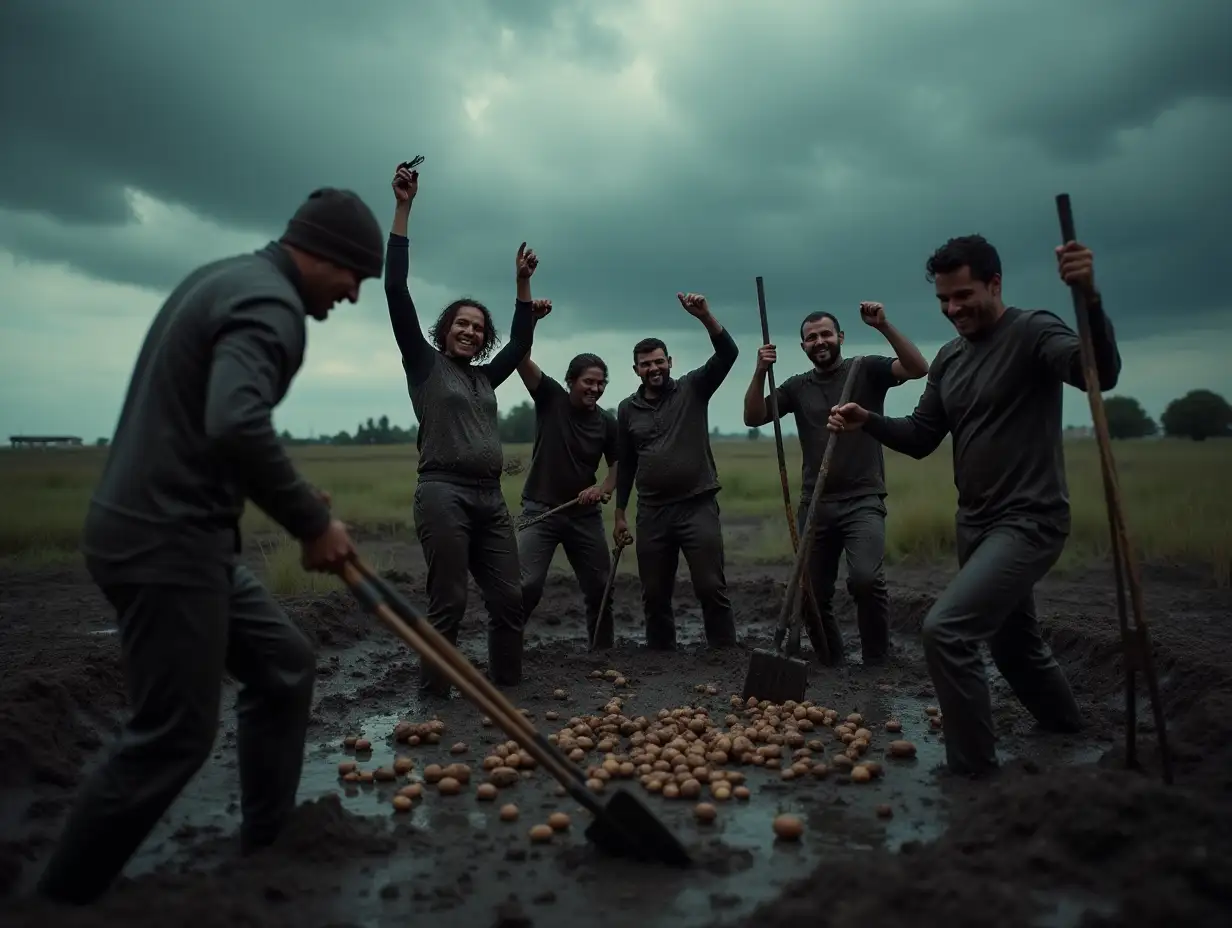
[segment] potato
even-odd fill
[[[888,804],[879,804],[875,810],[877,817],[885,819],[893,817],[893,808]]]
[[[450,748],[450,752],[455,755],[465,753],[469,750],[467,745],[462,742],[457,742]]]
[[[916,755],[916,747],[912,742],[903,740],[897,740],[889,742],[887,749],[889,756],[902,759],[911,758]]]
[[[502,821],[512,822],[518,818],[519,814],[519,810],[517,806],[513,804],[504,804],[499,811],[499,816]]]
[[[751,791],[745,786],[741,785],[733,788],[732,795],[738,800],[747,801],[751,796]]]
[[[457,795],[460,791],[461,785],[455,778],[446,776],[441,779],[437,784],[439,792],[443,795]]]
[[[924,710],[927,716],[934,717],[940,714],[939,708],[934,706],[927,706]]]
[[[516,769],[505,766],[500,766],[489,772],[489,781],[498,787],[506,787],[514,785],[519,779],[518,773]],[[427,777],[427,770],[425,770],[425,780]]]
[[[550,840],[553,834],[553,830],[550,825],[544,824],[537,824],[529,830],[528,835],[531,841],[535,843],[544,843]]]
[[[421,798],[423,794],[423,788],[421,784],[413,783],[399,789],[397,794],[405,797],[409,799],[414,800]]]
[[[717,814],[716,808],[712,805],[708,803],[699,803],[695,806],[694,813],[697,820],[702,823],[708,823],[713,822]]]
[[[482,801],[492,801],[497,797],[498,793],[497,787],[491,783],[481,783],[476,790],[476,798]]]
[[[410,772],[414,765],[413,760],[405,756],[400,756],[395,759],[393,768],[396,774],[404,775]]]
[[[723,785],[717,785],[712,788],[712,795],[715,800],[720,801],[727,801],[732,795],[732,789],[725,784]]]
[[[773,821],[772,828],[777,838],[786,841],[797,841],[804,832],[804,824],[798,817],[787,814],[778,815]]]
[[[437,783],[444,775],[444,771],[442,766],[437,764],[431,764],[423,769],[423,777],[426,782],[431,783]]]
[[[902,730],[902,723],[896,719],[891,718],[885,723],[884,727],[887,732],[894,733],[900,733]]]
[[[398,794],[393,797],[391,802],[396,812],[403,813],[411,810],[413,806],[412,800],[404,795]]]
[[[856,765],[851,770],[850,774],[852,782],[861,783],[866,783],[872,780],[872,775],[867,768],[862,765]]]
[[[338,771],[340,776],[344,776],[355,771],[358,765],[353,761],[344,761],[338,764]]]
[[[550,815],[548,819],[548,825],[555,831],[563,831],[568,829],[571,823],[570,818],[566,813],[560,812],[555,812]]]
[[[359,739],[358,736],[348,736],[344,738],[343,744],[346,749],[354,749]]]
[[[602,779],[596,778],[591,778],[585,781],[587,788],[596,793],[604,791],[605,783]]]
[[[355,741],[354,748],[357,753],[363,753],[371,751],[371,743],[368,739],[360,738]]]

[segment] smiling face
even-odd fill
[[[656,391],[662,388],[670,374],[671,366],[671,359],[662,348],[657,348],[652,351],[635,355],[634,371],[641,380],[644,386],[652,391]]]
[[[569,383],[571,402],[577,407],[589,410],[594,409],[605,390],[607,383],[607,376],[601,368],[595,367],[588,367],[581,372],[578,377]]]
[[[474,358],[483,348],[486,331],[485,317],[481,310],[473,306],[464,305],[457,308],[452,321],[446,333],[445,342],[445,354],[450,356],[468,360]]]
[[[801,330],[801,348],[817,368],[829,368],[841,361],[841,347],[845,338],[832,318],[826,316],[817,320],[803,323]]]
[[[972,277],[970,266],[964,266],[952,272],[936,274],[935,289],[943,313],[961,336],[968,338],[975,337],[996,323],[1003,311],[1001,301],[1001,278],[999,274],[993,275],[987,284]]]

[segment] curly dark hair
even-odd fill
[[[800,327],[800,336],[802,341],[804,338],[804,327],[812,323],[817,322],[825,319],[829,319],[833,325],[837,334],[843,334],[842,328],[836,316],[831,313],[823,311],[816,311],[808,314],[802,321]]]
[[[998,252],[983,236],[977,234],[952,238],[936,250],[926,263],[926,280],[933,284],[937,275],[953,273],[964,267],[969,267],[972,279],[987,284],[1002,273],[1002,266]]]
[[[480,311],[484,320],[484,335],[483,342],[476,354],[472,359],[472,363],[481,363],[487,360],[500,343],[500,337],[495,327],[491,312],[485,305],[476,300],[468,298],[462,298],[452,302],[442,311],[431,330],[430,338],[440,352],[446,351],[447,335],[460,308],[469,307]]]
[[[583,353],[574,357],[569,363],[565,377],[565,382],[571,384],[589,368],[596,368],[602,370],[605,384],[610,376],[607,365],[599,356],[589,353]]]

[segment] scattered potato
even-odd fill
[[[446,776],[441,779],[437,784],[439,792],[443,795],[457,795],[461,789],[461,785],[455,778]]]
[[[490,771],[488,780],[498,787],[506,787],[514,785],[519,779],[518,771],[512,767],[504,766],[499,766]]]
[[[803,823],[798,817],[788,814],[783,814],[778,816],[773,820],[772,827],[775,834],[778,838],[787,841],[794,841],[799,839],[805,829]]]
[[[431,764],[423,769],[423,777],[426,782],[431,783],[437,783],[444,775],[444,770],[439,764]]]
[[[893,817],[893,808],[888,804],[879,804],[875,810],[877,817],[885,819]]]
[[[554,831],[563,831],[568,829],[571,823],[570,818],[566,813],[561,812],[551,813],[548,819],[548,824]]]
[[[354,743],[354,748],[357,753],[369,752],[371,749],[371,742],[365,738],[359,738]]]
[[[530,829],[528,834],[531,841],[535,843],[543,843],[549,841],[553,834],[553,829],[548,824],[537,824]]]
[[[713,822],[717,814],[717,810],[712,804],[706,803],[700,803],[695,806],[694,812],[695,816],[699,822],[706,823]]]
[[[413,783],[399,789],[397,794],[405,797],[411,800],[415,800],[421,798],[423,794],[423,788],[421,784]]]
[[[850,772],[851,781],[859,783],[865,783],[871,781],[872,775],[866,767],[862,765],[855,765]]]
[[[887,720],[884,727],[886,731],[892,733],[900,733],[902,730],[902,723],[894,718]]]
[[[395,773],[399,775],[404,775],[408,773],[412,770],[414,764],[411,758],[404,756],[400,756],[395,759],[393,768]]]
[[[516,820],[519,815],[519,810],[517,806],[513,804],[506,804],[501,807],[499,811],[499,816],[502,821],[511,822]]]
[[[396,794],[391,801],[396,812],[403,813],[411,810],[413,806],[413,801],[408,797],[400,794]]]
[[[450,749],[451,754],[460,754],[465,753],[469,750],[468,745],[462,742],[457,742]]]
[[[898,758],[913,758],[916,754],[916,747],[912,742],[904,740],[891,741],[887,747],[889,756]]]
[[[348,749],[353,749],[357,743],[359,736],[345,736],[343,743],[344,747]]]
[[[479,800],[484,801],[492,801],[498,796],[498,788],[493,783],[481,783],[476,790],[476,795]]]
[[[355,771],[357,768],[356,762],[352,761],[344,761],[339,763],[338,770],[340,776],[344,776]]]

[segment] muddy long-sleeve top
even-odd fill
[[[676,380],[669,378],[654,399],[646,398],[644,387],[620,402],[617,413],[617,454],[618,462],[616,508],[625,509],[635,483],[640,505],[665,505],[716,491],[720,488],[709,438],[708,406],[710,399],[721,385],[738,357],[738,347],[724,328],[711,338],[715,353],[703,365]]]
[[[1062,385],[1086,389],[1077,334],[1055,314],[1041,310],[1030,311],[1010,307],[988,333],[973,341],[959,336],[942,347],[930,367],[925,389],[912,415],[895,419],[871,413],[864,430],[890,448],[918,459],[929,455],[951,433],[955,485],[958,491],[958,523],[975,529],[1013,518],[1029,518],[1069,532],[1070,514],[1062,438]],[[1112,326],[1098,301],[1090,303],[1091,330],[1101,391],[1113,390],[1119,378],[1121,361]]]
[[[325,531],[331,514],[312,486],[299,475],[277,437],[271,417],[303,363],[306,344],[306,315],[298,269],[281,246],[271,243],[260,251],[215,262],[196,270],[175,289],[155,316],[135,365],[101,479],[91,499],[83,535],[83,552],[96,579],[103,583],[211,584],[221,581],[239,549],[239,523],[247,497],[294,537],[305,541]]]
[[[495,391],[513,372],[532,346],[534,326],[533,303],[517,301],[509,341],[488,364],[478,365],[449,357],[434,348],[426,339],[408,287],[409,240],[393,232],[388,239],[385,287],[391,323],[401,355],[412,405],[418,422],[419,479],[469,481],[500,480],[503,458]]]

